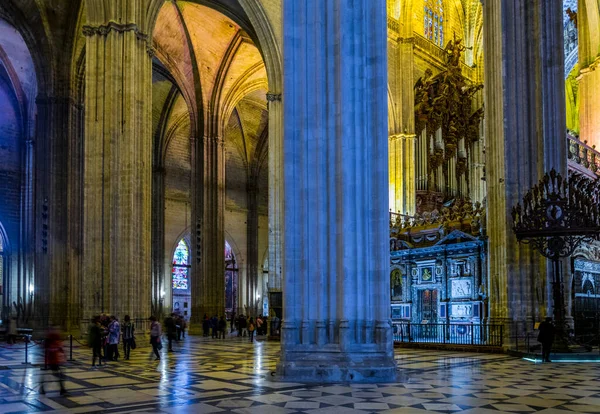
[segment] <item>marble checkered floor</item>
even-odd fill
[[[277,361],[279,343],[262,341],[251,344],[245,339],[232,338],[217,340],[191,337],[177,344],[175,353],[164,353],[161,362],[151,360],[149,348],[133,350],[131,361],[112,363],[99,370],[90,370],[89,348],[81,347],[74,349],[74,361],[67,364],[65,371],[68,394],[60,396],[55,378],[35,364],[42,363],[41,349],[36,345],[30,351],[30,359],[35,365],[24,365],[22,344],[0,348],[0,413],[43,411],[85,413],[99,412],[196,413],[347,413],[446,413],[459,412],[483,414],[504,412],[519,413],[539,412],[543,413],[600,412],[600,364],[536,364],[504,355],[398,349],[396,355],[400,374],[396,383],[371,385],[310,385],[274,382],[269,379]],[[45,396],[40,394],[41,381],[47,381]]]

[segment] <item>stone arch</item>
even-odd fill
[[[39,14],[37,5],[27,8],[26,12],[10,2],[4,1],[0,3],[0,19],[5,21],[10,25],[15,28],[23,40],[29,51],[32,59],[39,92],[47,94],[51,90],[53,78],[52,73],[51,59],[48,57],[52,56],[50,43],[47,34],[43,25],[39,24],[32,24],[33,20],[37,22],[43,20]],[[33,51],[37,53],[30,53]]]

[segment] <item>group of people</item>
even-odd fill
[[[121,324],[116,316],[110,316],[103,314],[93,317],[89,332],[88,343],[93,353],[92,364],[92,368],[96,368],[96,360],[98,360],[98,365],[101,366],[103,361],[116,361],[120,358],[119,343],[123,344],[124,359],[129,360],[131,350],[136,348],[135,337],[135,327],[129,315],[126,314]]]
[[[218,317],[217,316],[209,317],[206,313],[203,318],[203,324],[202,322],[203,332],[203,336],[208,337],[210,333],[212,338],[221,339],[225,338],[226,327],[227,323],[224,316]]]
[[[239,337],[249,337],[250,342],[253,342],[254,338],[254,334],[259,335],[265,335],[267,331],[267,318],[260,315],[256,319],[242,315],[236,317],[234,313],[231,319],[231,333],[237,331]],[[215,315],[210,318],[206,313],[203,318],[203,336],[206,337],[210,336],[214,339],[218,339],[225,338],[225,334],[227,330],[227,321],[224,316],[219,317]]]

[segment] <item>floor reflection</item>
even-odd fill
[[[90,370],[91,349],[80,346],[74,349],[74,361],[65,367],[64,372],[68,394],[60,396],[57,380],[50,371],[43,371],[43,357],[41,348],[34,345],[27,358],[35,365],[23,365],[23,350],[17,347],[0,347],[0,412],[31,412],[59,410],[65,412],[173,412],[298,413],[360,413],[461,412],[486,414],[492,412],[600,412],[600,390],[597,385],[599,364],[533,364],[501,354],[479,354],[448,351],[397,349],[398,381],[392,384],[312,385],[274,382],[271,375],[278,360],[279,343],[260,340],[250,344],[247,339],[234,337],[223,340],[190,337],[176,344],[174,353],[163,352],[162,361],[154,361],[149,348],[139,348],[132,352],[130,361],[112,362],[98,370]],[[41,381],[47,381],[46,395],[39,395]]]

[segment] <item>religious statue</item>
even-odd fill
[[[450,67],[459,67],[461,53],[467,49],[462,43],[462,39],[456,39],[449,41],[445,49],[446,55],[446,64]]]
[[[391,284],[391,295],[393,299],[401,299],[402,295],[402,275],[400,269],[394,269],[393,271],[392,269],[390,280]]]

